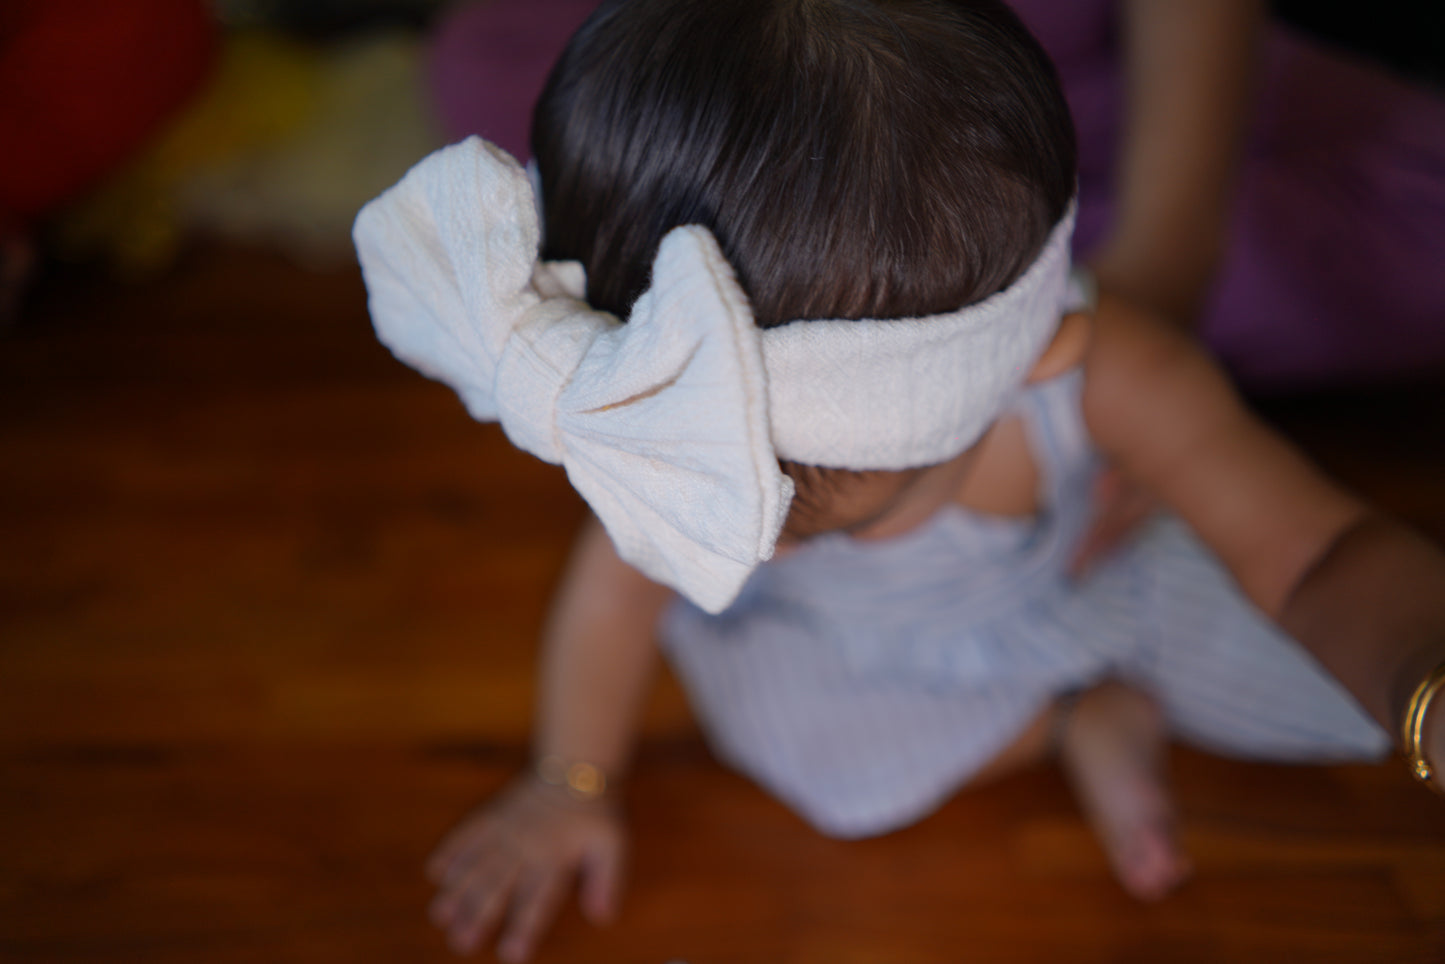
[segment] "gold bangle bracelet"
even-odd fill
[[[538,778],[545,784],[564,789],[575,799],[585,802],[591,802],[601,799],[606,793],[608,781],[605,773],[601,768],[589,763],[578,761],[570,761],[556,755],[548,755],[538,760],[535,768]]]
[[[1445,663],[1440,663],[1415,688],[1407,702],[1402,721],[1402,744],[1411,772],[1416,779],[1428,785],[1438,793],[1445,793],[1444,789],[1434,780],[1435,773],[1424,753],[1424,725],[1434,699],[1445,686]]]

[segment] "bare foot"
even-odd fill
[[[1128,893],[1142,900],[1158,900],[1187,878],[1191,868],[1177,841],[1174,814],[1162,773],[1166,733],[1159,708],[1147,695],[1124,684],[1110,680],[1083,694],[1071,709],[1061,737],[1061,758],[1080,802],[1107,853],[1119,881]]]

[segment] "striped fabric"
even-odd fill
[[[1133,682],[1156,697],[1178,737],[1216,752],[1256,759],[1320,762],[1378,758],[1390,741],[1338,685],[1244,599],[1223,569],[1178,520],[1162,516],[1080,584],[1066,578],[1066,560],[1089,519],[1089,490],[1097,465],[1081,419],[1078,374],[1029,389],[1017,403],[1041,465],[1043,509],[1033,521],[983,517],[949,505],[924,526],[894,540],[866,543],[829,535],[757,571],[733,606],[717,617],[680,602],[662,618],[662,643],[717,754],[758,781],[828,835],[855,837],[887,832],[926,815],[1010,743],[1054,697],[1112,676]]]

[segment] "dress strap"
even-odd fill
[[[1083,418],[1081,395],[1083,384],[1083,369],[1076,368],[1060,376],[1027,388],[1018,397],[1014,409],[1024,421],[1033,454],[1038,461],[1041,507],[1052,513],[1076,510],[1078,496],[1075,490],[1082,480],[1092,475],[1097,466],[1097,453],[1090,438]]]

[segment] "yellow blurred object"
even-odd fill
[[[187,228],[179,199],[180,187],[201,171],[280,142],[304,127],[315,115],[322,83],[322,59],[315,48],[266,31],[242,31],[227,37],[216,73],[194,103],[132,163],[103,187],[62,216],[56,225],[54,240],[60,255],[75,258],[103,257],[123,276],[147,276],[171,264]]]
[[[62,258],[106,260],[114,273],[131,278],[150,277],[171,266],[186,235],[198,230],[230,239],[276,245],[303,263],[329,265],[351,258],[350,227],[358,207],[397,180],[411,165],[442,143],[423,80],[421,37],[409,32],[378,33],[319,48],[263,31],[245,31],[228,37],[217,75],[196,102],[126,170],[58,220],[52,242]]]
[[[412,165],[443,143],[424,80],[422,38],[408,31],[389,31],[352,37],[324,49],[315,112],[305,125],[283,140],[199,171],[182,186],[182,198],[189,222],[199,230],[228,238],[275,245],[303,264],[326,267],[355,259],[349,233],[357,211],[363,204],[398,180]]]
[[[171,178],[188,173],[195,168],[264,144],[276,142],[301,127],[314,114],[321,75],[320,57],[312,47],[279,35],[250,30],[231,35],[225,43],[221,64],[213,83],[152,150],[152,164],[161,178]]]

